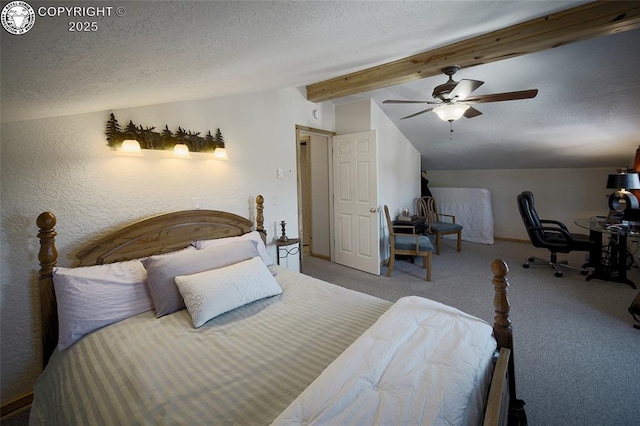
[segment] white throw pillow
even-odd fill
[[[194,326],[198,328],[214,317],[244,305],[264,298],[282,293],[281,287],[260,258],[255,258],[222,268],[185,276],[176,276],[175,281],[183,297]]]
[[[198,249],[201,249],[220,246],[235,241],[251,240],[256,242],[257,244],[259,254],[267,267],[275,264],[269,255],[265,244],[262,239],[261,234],[257,231],[253,231],[248,233],[247,233],[240,236],[223,238],[210,240],[201,240],[192,242],[192,245]]]
[[[54,267],[53,272],[53,281],[57,302],[59,329],[58,349],[62,350],[68,347],[83,336],[99,328],[153,309],[152,299],[145,284],[146,271],[139,259],[109,264],[85,267],[72,268]]]
[[[229,243],[222,246],[190,251],[170,256],[153,256],[142,261],[147,273],[147,282],[157,317],[173,313],[185,307],[184,301],[174,281],[175,276],[192,274],[226,266],[258,256],[258,251],[255,241],[247,240]]]

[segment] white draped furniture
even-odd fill
[[[431,187],[430,190],[436,201],[439,211],[456,216],[456,223],[463,225],[462,240],[467,241],[488,244],[494,244],[494,223],[491,199],[491,193],[488,189],[480,188]]]

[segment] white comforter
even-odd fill
[[[491,328],[487,323],[451,307],[426,299],[414,296],[400,299],[368,330],[331,364],[323,372],[290,406],[275,419],[274,425],[445,425],[478,424],[482,421],[482,411],[492,367],[492,356],[496,347]]]

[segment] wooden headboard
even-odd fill
[[[250,220],[232,213],[213,210],[188,210],[166,213],[146,218],[111,233],[79,250],[76,256],[79,261],[77,266],[89,266],[135,259],[179,250],[187,247],[195,240],[215,239],[242,235],[253,230],[254,224]],[[40,250],[38,256],[40,266],[39,275],[43,368],[45,367],[58,342],[58,328],[57,305],[53,283],[52,271],[56,264],[58,255],[55,243],[55,233],[56,218],[52,212],[42,212],[37,219],[39,230]],[[256,219],[255,230],[261,233],[262,240],[266,242],[263,211],[264,198],[260,194],[256,198]]]

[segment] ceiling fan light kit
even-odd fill
[[[457,120],[463,116],[467,109],[469,109],[469,105],[453,103],[454,104],[446,104],[433,109],[433,112],[436,113],[441,120],[451,122]]]

